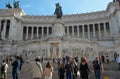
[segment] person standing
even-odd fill
[[[77,63],[74,59],[71,64],[73,69],[73,73],[72,71],[73,75],[73,79],[77,79],[77,73],[79,69],[78,68]]]
[[[79,71],[80,69],[81,78],[84,79],[89,79],[88,76],[90,71],[87,63],[84,57],[81,61]]]
[[[4,59],[3,62],[1,66],[1,79],[7,79],[7,71],[9,67],[8,66],[8,65]]]
[[[118,66],[118,70],[120,70],[120,58],[119,53],[117,59]]]
[[[65,75],[64,76],[65,70],[64,63],[62,63],[59,68],[58,71],[58,73],[59,79],[64,79]]]
[[[109,61],[109,56],[107,54],[106,59],[107,64],[109,64],[110,60]]]
[[[67,79],[72,79],[73,77],[73,69],[71,64],[70,61],[67,61],[67,64],[65,66],[66,78]]]
[[[94,71],[95,79],[101,79],[101,72],[103,72],[103,66],[99,59],[98,60],[97,56],[93,62],[93,67]]]
[[[22,55],[20,55],[20,71],[22,68],[22,64],[23,66],[24,61],[22,57]]]
[[[18,75],[20,71],[20,61],[19,56],[16,56],[16,58],[14,62],[12,64],[12,75],[13,79],[18,79]]]
[[[43,79],[52,79],[53,67],[51,63],[49,62],[48,61],[44,70],[44,74],[45,78]]]
[[[32,79],[42,79],[43,77],[43,69],[41,63],[40,64],[38,57],[37,59],[36,57],[35,62],[31,63],[31,69]]]
[[[117,57],[118,55],[116,51],[114,54],[114,58],[116,62],[117,61]]]
[[[102,63],[105,63],[105,56],[103,55],[101,55],[101,59]]]

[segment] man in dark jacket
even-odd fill
[[[103,66],[99,59],[96,57],[96,58],[93,62],[93,66],[95,77],[95,79],[101,79],[101,72],[103,72]]]
[[[16,58],[14,62],[12,64],[12,73],[13,79],[18,79],[18,74],[20,71],[20,61],[19,56],[16,56]]]
[[[72,66],[70,62],[71,61],[67,61],[67,64],[65,66],[66,75],[66,79],[72,79],[72,78],[73,72],[72,74],[73,70]]]

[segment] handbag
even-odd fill
[[[77,71],[77,77],[80,77],[80,71]]]

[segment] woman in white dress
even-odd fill
[[[53,67],[51,63],[49,62],[48,61],[44,70],[44,75],[45,79],[52,79]]]

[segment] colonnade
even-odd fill
[[[50,25],[49,27],[45,26],[46,27],[41,26],[39,27],[35,26],[31,27],[33,26],[24,26],[23,29],[23,40],[34,39],[39,39],[43,36],[48,36],[52,34],[52,27]]]
[[[106,23],[100,23],[90,24],[78,25],[70,26],[66,26],[65,30],[66,36],[78,37],[83,38],[100,38],[98,39],[105,37],[110,37],[111,33],[110,35],[110,26],[109,22],[104,22]]]
[[[111,36],[110,31],[110,26],[109,22],[104,22],[106,23],[101,23],[89,24],[79,25],[69,26],[65,26],[65,32],[66,36],[76,37],[85,38],[97,38],[101,39],[99,38],[109,37]],[[43,35],[45,38],[45,36],[47,37],[51,35],[52,35],[53,27],[51,26],[47,27],[49,26],[42,27],[44,26],[37,27],[39,26],[32,26],[34,27],[30,26],[24,26],[23,29],[23,40],[34,39],[40,39]]]
[[[4,39],[4,40],[9,38],[10,25],[10,20],[6,19],[2,20],[0,20],[0,39]]]

